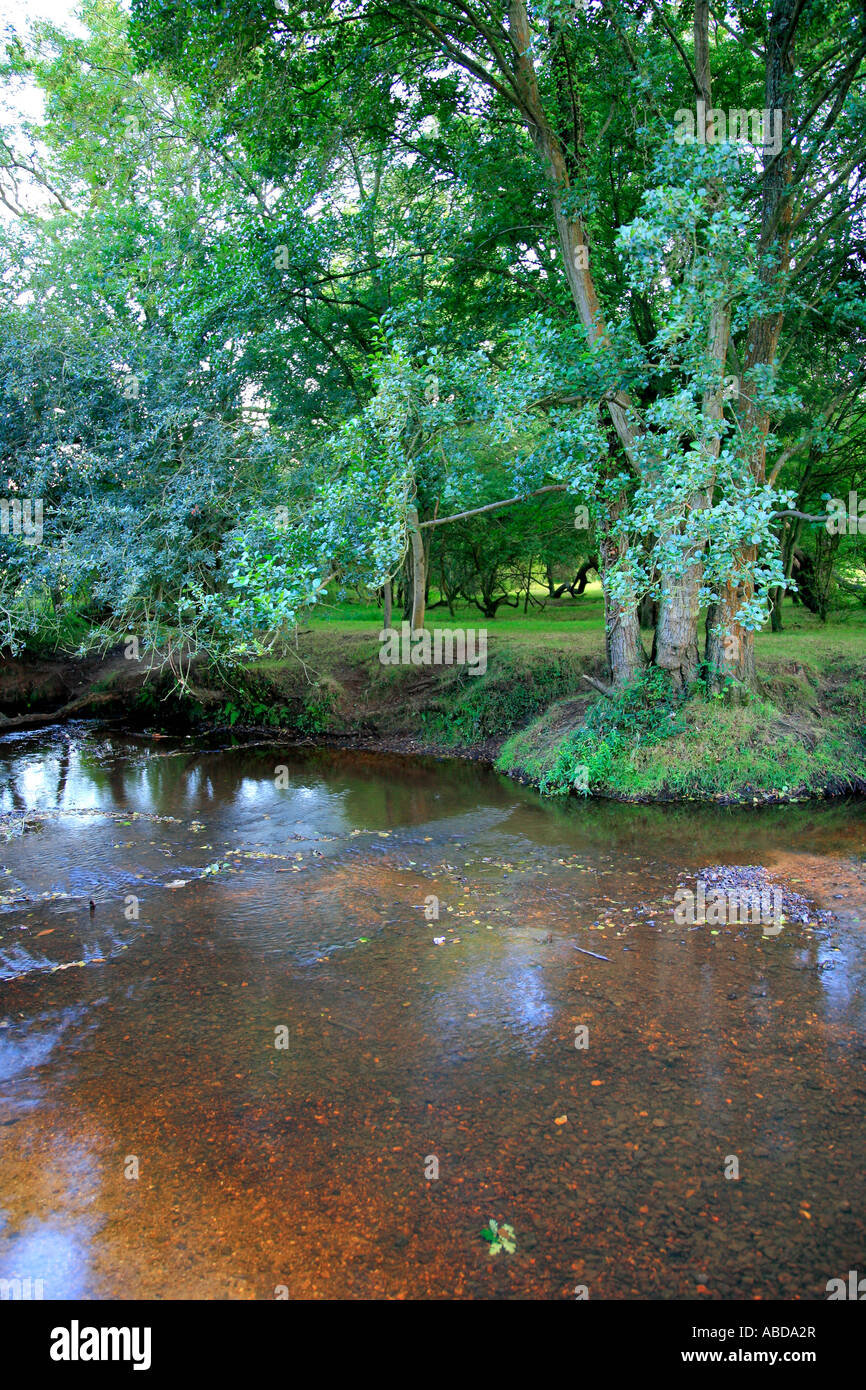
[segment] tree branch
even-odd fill
[[[533,497],[552,492],[567,490],[567,484],[554,484],[542,487],[522,496],[518,496],[471,509],[446,517],[433,519],[419,523],[420,528],[439,526],[504,507],[524,502]]]

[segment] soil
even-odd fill
[[[86,657],[38,657],[25,654],[15,657],[0,654],[0,731],[5,732],[19,728],[36,727],[88,715],[129,714],[129,707],[147,680],[164,683],[165,663],[127,660],[122,645],[107,654],[96,654]]]

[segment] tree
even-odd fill
[[[684,691],[705,671],[711,688],[748,687],[754,679],[752,637],[793,579],[807,496],[863,410],[860,82],[866,42],[863,15],[845,0],[784,0],[717,11],[701,0],[686,14],[664,3],[422,0],[289,3],[134,0],[132,32],[137,73],[118,12],[105,0],[87,6],[94,37],[81,49],[46,30],[34,49],[9,46],[8,70],[32,72],[51,97],[39,144],[22,160],[19,133],[5,139],[6,196],[21,224],[18,269],[8,278],[7,331],[56,351],[88,316],[98,325],[96,358],[75,347],[88,381],[66,462],[72,479],[111,512],[121,494],[143,515],[169,476],[211,488],[207,514],[189,511],[200,569],[191,576],[146,545],[132,591],[103,581],[81,516],[66,531],[66,564],[120,614],[157,595],[163,624],[182,611],[187,632],[239,651],[274,640],[331,575],[381,587],[413,559],[413,623],[423,622],[433,536],[485,508],[477,533],[500,531],[526,499],[556,491],[587,510],[604,593],[607,652],[614,686],[628,685],[646,665],[637,611],[658,611],[650,660]],[[115,408],[118,366],[137,377],[146,364],[153,393],[122,417]],[[806,343],[815,324],[827,346],[845,350],[843,381],[813,365]],[[64,306],[55,336],[25,300],[42,292]],[[18,419],[8,453],[23,479],[35,458]],[[19,204],[22,179],[40,192],[37,213]],[[701,607],[710,617],[703,663],[697,633]],[[178,534],[154,523],[153,535],[177,550]],[[103,460],[90,477],[80,439]],[[238,450],[250,466],[220,481]],[[8,392],[8,420],[17,420],[19,386]],[[475,572],[494,573],[484,544]],[[153,479],[139,476],[152,450]]]

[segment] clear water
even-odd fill
[[[0,739],[0,1115],[0,1279],[42,1279],[44,1297],[246,1298],[574,1297],[584,1286],[590,1298],[826,1298],[826,1283],[864,1262],[866,806],[857,802],[758,811],[548,802],[476,765],[260,746],[223,749],[79,726]],[[711,864],[761,864],[836,916],[831,923],[788,923],[776,938],[753,926],[677,926],[672,895]],[[482,1235],[490,1219],[513,1226],[515,1250],[495,1250]]]

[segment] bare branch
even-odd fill
[[[551,484],[527,494],[488,504],[446,517],[433,519],[419,523],[420,528],[438,526],[526,501],[533,497],[552,492],[567,491],[567,484]]]

